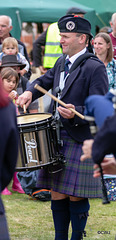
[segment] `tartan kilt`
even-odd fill
[[[101,179],[99,178],[93,178],[93,163],[91,159],[87,159],[86,161],[82,162],[80,161],[80,157],[82,153],[82,144],[79,144],[70,137],[65,130],[61,130],[61,138],[63,141],[63,147],[61,147],[60,151],[62,152],[65,157],[66,162],[62,171],[55,173],[52,174],[48,172],[47,168],[43,169],[40,170],[38,180],[37,186],[40,188],[51,189],[51,188],[55,191],[60,193],[69,195],[71,196],[89,198],[101,198],[102,196],[101,183]]]

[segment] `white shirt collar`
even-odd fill
[[[69,69],[71,66],[77,58],[86,52],[86,46],[85,48],[76,54],[69,58],[69,57],[67,54],[66,60],[68,58],[70,59],[68,60],[72,63],[70,64],[69,65]]]

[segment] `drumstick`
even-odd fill
[[[26,113],[26,105],[24,103],[23,108],[24,113]]]
[[[47,91],[43,88],[37,84],[35,84],[34,88],[35,88],[41,92],[48,95],[49,96],[54,100],[66,108],[67,108],[67,106],[64,102],[59,99],[52,94]],[[70,110],[74,113],[79,117],[82,119],[84,119],[84,115],[81,114],[72,108],[68,108]]]

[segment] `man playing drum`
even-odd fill
[[[84,163],[80,161],[82,150],[82,144],[85,139],[90,139],[91,137],[88,122],[80,118],[72,111],[69,108],[75,109],[83,115],[84,109],[84,102],[87,96],[95,94],[104,95],[108,90],[108,82],[106,70],[104,64],[98,59],[93,56],[92,58],[84,59],[82,63],[71,72],[71,69],[75,61],[81,56],[85,56],[87,52],[86,46],[92,37],[91,32],[91,25],[87,20],[80,17],[69,15],[67,15],[59,19],[58,24],[60,31],[61,40],[60,41],[63,50],[64,56],[59,58],[52,69],[48,70],[46,74],[35,80],[25,92],[19,97],[18,102],[22,107],[25,103],[27,107],[34,100],[43,95],[41,92],[34,88],[35,84],[42,86],[45,90],[53,89],[53,93],[56,97],[56,89],[60,88],[58,96],[60,99],[66,103],[66,108],[60,105],[54,110],[55,105],[53,100],[52,100],[49,111],[56,116],[60,118],[60,136],[63,144],[60,146],[60,150],[65,157],[66,163],[64,166],[63,170],[55,174],[49,174],[47,169],[42,169],[39,178],[38,183],[39,187],[44,187],[52,190],[51,193],[52,197],[51,204],[55,229],[55,240],[68,240],[68,231],[70,220],[72,225],[72,233],[71,240],[77,240],[81,239],[87,222],[88,212],[90,207],[88,198],[101,197],[101,186],[100,179],[93,178],[93,165],[92,160],[88,160]],[[61,66],[64,62],[64,57],[66,58],[66,62],[69,62],[68,66],[70,71],[66,76],[64,69],[61,73]]]

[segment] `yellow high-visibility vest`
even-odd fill
[[[45,53],[43,62],[43,66],[46,68],[52,68],[54,65],[57,59],[61,56],[62,56],[62,48],[60,46],[60,37],[59,32],[60,34],[59,29],[57,23],[56,21],[56,23],[52,23],[48,28],[46,38]]]

